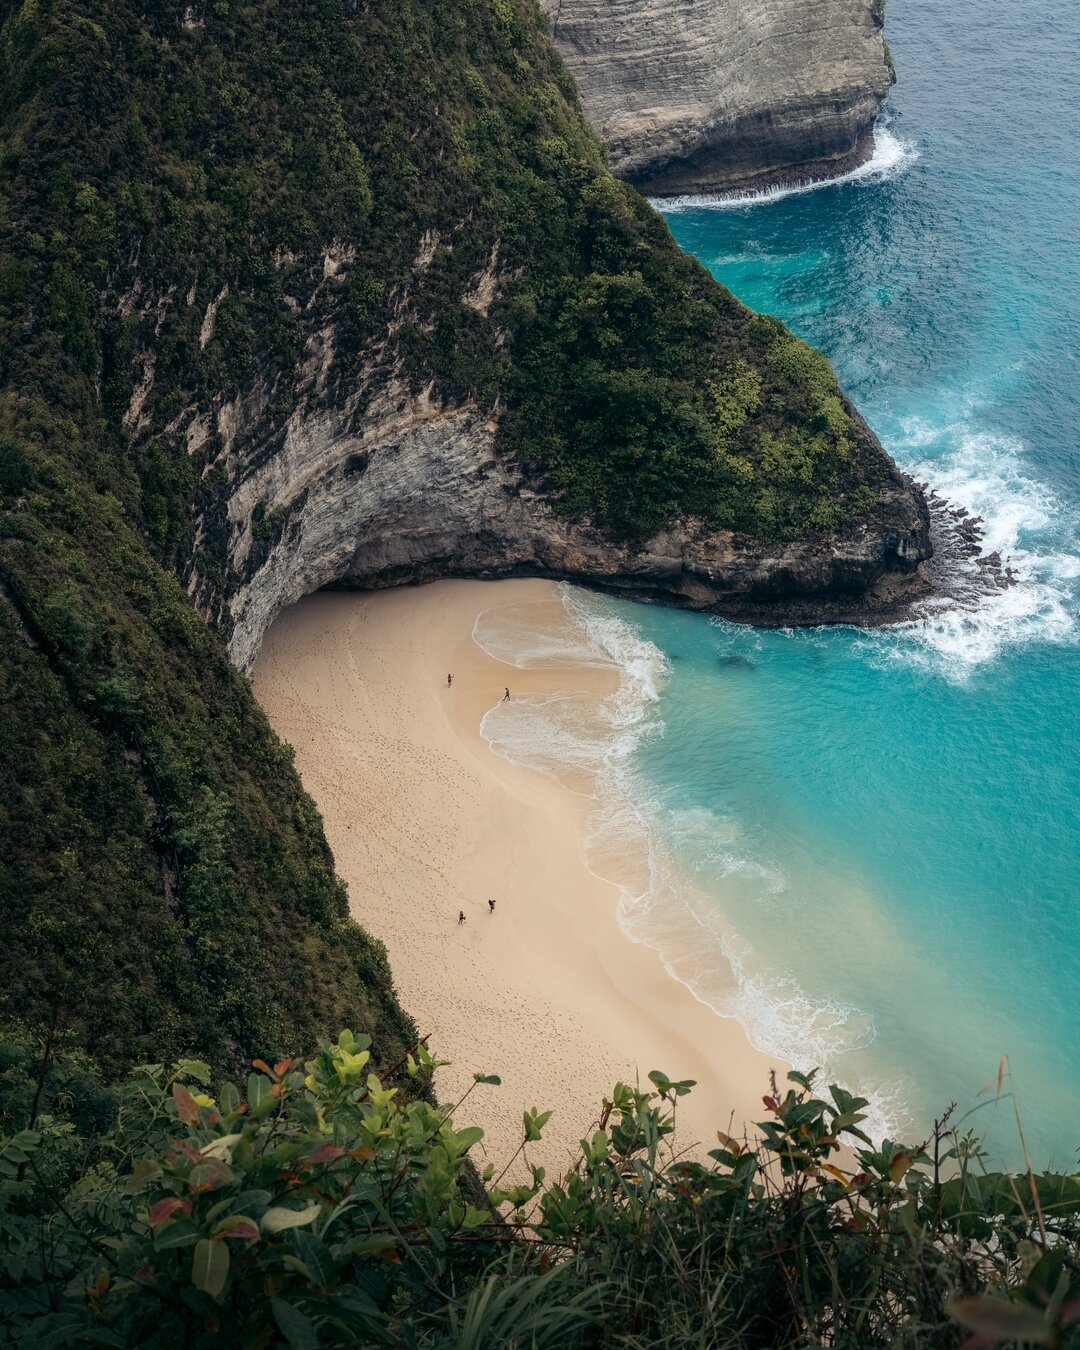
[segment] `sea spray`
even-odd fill
[[[987,586],[977,558],[962,565],[971,584],[965,592],[963,575],[946,578],[947,592],[923,604],[919,620],[870,638],[859,646],[869,659],[919,663],[951,679],[967,679],[975,669],[996,660],[1005,649],[1037,644],[1075,644],[1080,637],[1075,592],[1080,570],[1080,554],[1075,523],[1054,492],[1031,476],[1021,440],[1003,433],[976,429],[971,412],[959,423],[940,425],[918,417],[905,418],[899,435],[889,439],[889,448],[914,477],[927,481],[954,511],[961,509],[982,520],[982,554],[997,554],[1011,573],[1012,586]]]

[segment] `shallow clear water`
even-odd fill
[[[852,181],[731,208],[681,205],[667,214],[675,237],[751,306],[777,315],[832,358],[848,391],[898,461],[986,520],[986,546],[1009,555],[1024,581],[969,612],[936,612],[905,630],[764,632],[671,611],[577,595],[569,603],[611,660],[628,661],[625,693],[638,712],[609,711],[611,741],[598,760],[599,838],[649,838],[649,886],[627,880],[623,924],[720,1012],[737,1014],[760,1045],[807,1068],[816,1064],[877,1099],[880,1128],[916,1133],[952,1099],[968,1111],[1007,1054],[1035,1162],[1074,1163],[1080,1138],[1080,384],[1080,163],[1072,89],[1080,58],[1080,16],[1049,0],[890,0],[887,30],[901,78],[887,109],[877,166]],[[981,1109],[972,1121],[1001,1160],[1019,1157],[1010,1106]],[[657,649],[643,677],[642,638]],[[564,724],[556,755],[574,740]]]

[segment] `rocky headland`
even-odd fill
[[[185,408],[171,427],[216,475],[218,489],[196,521],[196,541],[184,578],[203,615],[225,625],[234,662],[250,670],[265,632],[279,611],[324,586],[374,589],[451,577],[540,576],[774,626],[828,622],[879,624],[907,617],[912,603],[930,590],[921,565],[933,555],[929,512],[921,488],[897,470],[860,417],[849,407],[874,474],[876,502],[868,512],[830,530],[810,531],[795,538],[766,540],[684,516],[649,537],[623,542],[587,514],[565,513],[551,483],[499,449],[500,409],[482,411],[473,401],[445,402],[428,387],[412,390],[395,365],[374,359],[357,374],[344,381],[334,360],[336,332],[332,322],[312,328],[290,397],[294,410],[283,426],[273,423],[271,386],[257,380],[233,400],[213,397]],[[334,312],[334,295],[347,285],[349,264],[331,249],[314,269],[281,259],[284,291],[295,295],[297,308]],[[136,431],[141,385],[134,394],[128,420]],[[212,300],[202,323],[212,322]]]
[[[873,123],[894,79],[883,37],[883,0],[590,0],[544,0],[555,42],[576,80],[587,116],[607,148],[612,171],[653,195],[716,192],[831,176],[851,170],[873,154]]]

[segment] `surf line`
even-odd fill
[[[919,157],[917,147],[912,143],[901,141],[884,126],[878,125],[874,131],[874,153],[864,163],[838,176],[775,184],[749,192],[728,194],[683,194],[675,197],[649,199],[652,206],[662,213],[672,213],[695,208],[726,210],[751,207],[776,202],[790,196],[803,194],[827,187],[868,180],[878,181],[891,177]]]

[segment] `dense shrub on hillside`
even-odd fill
[[[971,1141],[941,1127],[925,1147],[874,1146],[859,1128],[866,1102],[835,1087],[819,1099],[812,1078],[792,1073],[786,1091],[772,1090],[756,1143],[721,1137],[705,1161],[672,1155],[669,1140],[678,1101],[693,1087],[653,1072],[650,1092],[618,1084],[569,1173],[550,1181],[527,1157],[549,1114],[527,1111],[510,1182],[487,1168],[488,1200],[471,1183],[466,1160],[483,1131],[461,1123],[461,1108],[413,1100],[371,1069],[368,1038],[344,1033],[308,1061],[257,1062],[243,1084],[211,1086],[206,1064],[145,1067],[108,1095],[81,1064],[12,1036],[0,1046],[0,1340],[35,1346],[372,1346],[490,1350],[496,1347],[845,1347],[948,1347],[998,1344],[1080,1345],[1080,1177],[987,1174]],[[433,1067],[420,1044],[397,1066],[406,1084]],[[498,1078],[479,1075],[469,1093],[497,1090]]]

